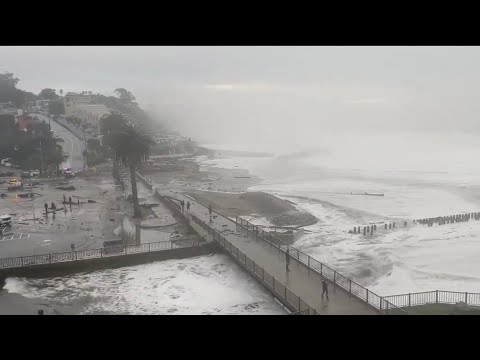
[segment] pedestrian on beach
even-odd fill
[[[78,206],[80,206],[80,200],[78,198]]]
[[[211,224],[213,222],[212,213],[213,212],[211,204],[210,204],[208,208],[209,212],[209,220]]]
[[[71,209],[72,203],[72,199],[70,195],[69,198],[69,203]]]
[[[66,197],[64,193],[63,196],[63,204],[66,204]]]
[[[53,201],[52,201],[51,205],[51,209],[56,209],[56,207]]]
[[[72,242],[71,247],[72,252],[76,251],[75,250],[75,246]]]
[[[44,205],[45,211],[45,215],[48,215],[48,205],[46,202]]]
[[[191,211],[190,210],[190,207],[191,205],[189,201],[187,201],[187,212]]]
[[[324,294],[326,294],[327,301],[329,300],[328,291],[328,286],[324,278],[322,280],[322,300],[323,302]]]
[[[286,269],[287,273],[289,272],[290,256],[289,248],[287,244],[286,259]]]
[[[184,200],[181,200],[181,207],[182,211],[181,209],[182,213],[184,212],[184,208],[185,204]]]

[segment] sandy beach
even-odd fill
[[[228,217],[245,216],[253,215],[265,218],[269,222],[277,226],[307,226],[315,224],[317,220],[313,215],[296,209],[295,203],[261,191],[247,191],[247,189],[260,183],[261,178],[251,175],[246,169],[227,169],[211,167],[201,167],[198,163],[198,159],[187,157],[183,158],[164,158],[158,161],[172,171],[155,171],[155,167],[143,169],[145,176],[157,185],[161,185],[162,189],[185,193],[204,205],[210,205],[217,211]]]

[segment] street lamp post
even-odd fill
[[[44,175],[43,174],[43,147],[42,140],[40,140],[40,155],[41,159],[40,157],[41,162],[40,167],[40,174]]]

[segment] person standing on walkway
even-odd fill
[[[181,200],[181,210],[183,214],[184,212],[184,207],[185,205],[184,200]]]
[[[288,274],[289,270],[290,260],[290,255],[289,248],[287,245],[286,258],[286,271]]]
[[[190,207],[191,205],[189,201],[187,201],[187,212],[191,211],[190,210]]]
[[[328,285],[323,277],[322,282],[322,302],[325,294],[326,294],[327,301],[329,300],[328,291]]]
[[[80,200],[78,199],[77,198],[78,202],[78,206],[80,206]]]
[[[46,202],[44,205],[45,211],[45,215],[48,216],[48,205]]]
[[[213,223],[213,221],[212,212],[213,212],[211,204],[210,204],[208,208],[209,212],[209,222],[212,223]]]
[[[63,204],[66,204],[66,197],[64,193],[63,196]]]
[[[69,204],[71,210],[72,203],[72,199],[70,195],[69,198]]]

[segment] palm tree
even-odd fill
[[[130,171],[131,182],[133,203],[134,205],[134,217],[139,217],[141,216],[138,199],[136,180],[136,167],[147,159],[151,148],[155,143],[153,139],[147,130],[141,128],[129,122],[124,127],[118,139],[118,146],[116,149],[116,157],[121,160],[122,164],[129,167]]]
[[[136,126],[131,122],[126,119],[124,115],[112,112],[101,119],[101,129],[107,130],[108,126],[112,126],[111,130],[107,132],[102,139],[102,144],[109,146],[114,152],[114,157],[122,162],[122,164],[129,167],[130,173],[134,211],[134,217],[140,217],[141,214],[138,202],[138,196],[136,180],[136,167],[148,158],[151,147],[156,143],[146,130]]]
[[[115,148],[119,134],[127,123],[127,119],[121,114],[112,110],[108,113],[102,116],[100,120],[100,132],[102,136],[102,145],[112,150],[112,175],[114,179],[115,184],[121,183],[120,174],[119,174],[117,158],[115,152]]]

